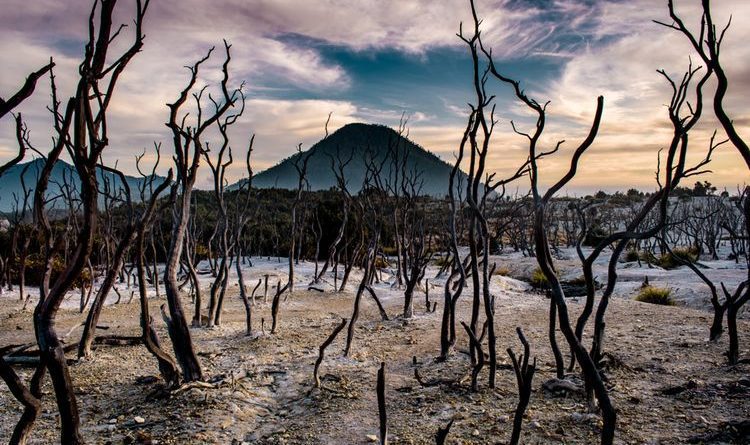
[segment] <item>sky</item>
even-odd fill
[[[471,62],[467,46],[456,36],[461,22],[470,27],[469,0],[152,0],[145,22],[145,46],[122,74],[109,114],[110,143],[103,160],[133,174],[136,155],[146,150],[151,160],[153,143],[162,143],[164,172],[172,152],[166,103],[173,102],[190,77],[187,68],[215,45],[217,49],[202,69],[198,84],[214,88],[220,79],[224,38],[232,45],[231,85],[245,83],[246,111],[230,132],[236,161],[228,176],[232,180],[241,178],[249,137],[256,134],[252,166],[259,172],[296,152],[299,143],[305,150],[325,135],[325,121],[331,112],[329,132],[353,121],[397,126],[402,115],[408,116],[409,138],[451,163],[465,126],[472,97]],[[598,95],[606,97],[599,137],[583,158],[577,175],[565,193],[582,194],[599,190],[654,189],[658,151],[669,143],[671,130],[666,111],[672,90],[656,69],[681,77],[691,59],[699,63],[683,36],[652,21],[670,21],[665,0],[476,0],[485,45],[491,47],[498,69],[519,80],[529,96],[541,102],[549,101],[547,132],[541,143],[550,148],[560,139],[567,140],[558,154],[543,161],[542,184],[554,183],[568,167],[571,152],[588,132]],[[0,25],[0,95],[5,98],[17,90],[27,75],[54,57],[55,73],[62,98],[71,95],[82,54],[92,0],[5,0]],[[715,0],[712,6],[717,24],[733,18],[721,54],[730,82],[727,108],[742,134],[750,138],[750,109],[746,102],[750,85],[750,2],[743,0]],[[507,85],[490,82],[488,88],[495,96],[497,124],[487,164],[500,178],[514,171],[527,154],[526,141],[511,130],[511,119],[526,129],[531,123],[529,112],[515,100]],[[30,129],[33,143],[43,151],[50,147],[49,78],[43,78],[33,96],[18,108]],[[713,156],[712,173],[702,178],[731,191],[750,180],[744,164],[731,146],[725,145]],[[693,159],[702,156],[714,129],[724,134],[709,111],[692,137]],[[0,160],[10,159],[17,150],[12,116],[0,119]],[[677,11],[693,29],[699,25],[700,0],[675,0]],[[132,23],[135,1],[119,0],[115,14],[117,22]],[[209,171],[204,161],[197,186],[210,188]],[[124,47],[132,36],[127,28],[114,45]]]

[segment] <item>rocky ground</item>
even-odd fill
[[[376,441],[378,429],[375,375],[382,361],[386,363],[386,394],[390,444],[432,444],[437,429],[454,420],[447,444],[508,443],[517,394],[513,370],[499,369],[496,389],[488,389],[486,368],[481,374],[478,393],[470,391],[470,362],[464,352],[468,339],[460,332],[457,350],[447,362],[437,362],[442,291],[438,279],[429,294],[439,303],[437,313],[425,313],[423,294],[416,300],[417,315],[408,322],[397,316],[401,312],[402,294],[383,285],[377,287],[391,321],[382,321],[372,300],[364,297],[351,357],[342,357],[345,330],[328,349],[321,369],[322,389],[313,388],[313,366],[320,345],[343,317],[350,318],[353,296],[352,290],[343,293],[306,291],[303,284],[309,265],[301,267],[299,288],[281,307],[278,333],[270,335],[270,302],[259,301],[254,315],[255,336],[245,336],[244,313],[236,285],[230,289],[223,326],[191,330],[208,381],[221,383],[211,388],[187,388],[169,393],[162,390],[155,362],[142,346],[98,346],[92,359],[71,364],[71,372],[77,391],[83,433],[88,443],[217,444],[364,444]],[[616,297],[607,316],[609,367],[606,373],[618,415],[617,443],[637,444],[728,443],[749,443],[729,423],[750,419],[750,365],[725,366],[726,337],[715,343],[706,340],[711,313],[685,307],[664,307]],[[514,330],[521,325],[538,362],[530,405],[524,422],[523,443],[597,443],[600,419],[586,412],[584,400],[577,393],[553,394],[541,385],[554,377],[553,361],[546,334],[549,300],[515,280],[495,275],[492,288],[496,298],[496,326],[499,361],[509,364],[506,348],[522,351]],[[30,308],[22,311],[23,305],[7,295],[0,300],[0,345],[33,342]],[[105,307],[100,324],[110,327],[105,334],[138,335],[138,300]],[[53,391],[48,383],[44,389],[44,411],[34,430],[32,443],[56,443],[58,431]],[[0,389],[0,440],[7,440],[21,410],[4,385]],[[70,308],[60,311],[58,329],[63,335],[85,318]],[[750,357],[750,322],[740,319],[741,357]],[[469,320],[470,302],[467,292],[459,303],[459,320]],[[427,382],[443,379],[445,384],[423,386],[414,378],[414,356],[421,375]],[[582,308],[582,301],[568,300],[572,316]],[[164,299],[152,298],[154,315]],[[75,342],[81,330],[74,330],[68,341]],[[30,378],[30,369],[18,368],[25,378]],[[250,280],[262,272],[262,267],[253,270]],[[168,341],[159,319],[162,341]],[[283,271],[283,264],[272,267]]]

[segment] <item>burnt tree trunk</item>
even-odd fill
[[[510,445],[518,445],[522,427],[523,417],[529,403],[532,389],[531,385],[536,368],[536,360],[529,366],[530,347],[520,327],[517,327],[517,333],[524,348],[524,353],[517,359],[511,348],[507,348],[507,353],[511,359],[516,377],[519,394],[519,399],[514,416],[512,435],[511,434]]]

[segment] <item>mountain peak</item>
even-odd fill
[[[344,125],[325,138],[313,145],[312,149],[325,142],[334,142],[350,144],[361,143],[371,143],[380,139],[388,140],[389,137],[393,143],[399,135],[395,130],[385,125],[368,123],[355,122]],[[412,142],[404,138],[404,140],[414,145]]]
[[[331,157],[338,153],[346,159],[351,155],[352,159],[345,170],[350,192],[355,193],[359,191],[366,175],[366,159],[373,156],[380,161],[393,155],[393,149],[397,147],[400,153],[408,153],[407,162],[408,171],[421,171],[425,182],[422,190],[423,194],[434,196],[444,196],[447,192],[449,176],[452,166],[441,160],[437,156],[421,147],[391,128],[384,125],[364,123],[351,123],[343,126],[313,145],[308,152],[297,154],[260,173],[253,178],[253,185],[259,188],[273,188],[296,189],[298,182],[297,172],[294,166],[294,160],[305,153],[311,153],[308,165],[308,180],[311,190],[325,190],[336,186],[336,179],[331,169]],[[390,174],[391,163],[385,161],[383,174],[387,178]]]

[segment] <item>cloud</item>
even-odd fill
[[[330,45],[363,54],[391,49],[419,59],[437,48],[460,48],[464,44],[455,36],[460,22],[470,23],[470,11],[466,0],[323,0],[316,2],[293,0],[153,0],[146,19],[146,46],[124,73],[112,105],[110,120],[111,141],[106,160],[122,159],[121,165],[155,140],[169,143],[166,102],[172,102],[188,78],[183,66],[192,63],[214,45],[217,51],[201,72],[200,84],[214,84],[219,81],[223,37],[233,44],[232,82],[247,81],[248,109],[232,133],[237,153],[243,153],[248,136],[256,132],[256,167],[264,168],[293,153],[300,141],[305,148],[323,136],[326,116],[333,111],[331,130],[354,120],[396,125],[403,109],[410,111],[410,137],[450,162],[463,132],[467,107],[455,95],[430,110],[410,102],[412,96],[385,100],[376,107],[360,102],[356,83],[344,64],[325,56],[324,48]],[[598,94],[604,94],[606,103],[600,136],[583,161],[581,173],[575,184],[583,188],[597,184],[652,184],[656,152],[670,139],[665,106],[671,92],[656,68],[677,75],[687,67],[690,49],[681,35],[652,23],[652,19],[667,19],[666,1],[576,0],[477,0],[484,40],[498,60],[522,63],[534,70],[542,57],[561,69],[553,75],[541,75],[525,83],[531,94],[541,100],[550,99],[548,134],[542,142],[548,146],[563,138],[569,141],[558,157],[545,162],[545,174],[555,178],[565,169],[570,149],[586,135]],[[27,74],[54,56],[61,97],[72,94],[91,1],[6,0],[0,22],[0,96],[16,90]],[[750,27],[741,21],[750,16],[750,3],[733,0],[713,3],[717,23],[724,23],[732,11],[736,21],[728,33],[722,56],[731,82],[727,109],[745,134],[750,134],[750,114],[744,99],[750,87]],[[509,118],[528,125],[527,110],[513,102],[506,107],[509,91],[499,86],[498,123],[489,166],[501,174],[512,172],[525,155],[524,141],[510,131]],[[33,140],[42,149],[49,145],[48,79],[42,80],[36,93],[20,109],[32,132]],[[713,167],[718,173],[708,180],[728,185],[747,175],[736,167],[738,157],[727,147],[718,152]],[[8,158],[16,151],[11,118],[0,120],[0,158]],[[701,152],[716,124],[707,108],[706,120],[693,139],[696,152]],[[689,24],[698,24],[698,2],[679,1],[676,6]],[[120,1],[115,14],[118,22],[131,22],[133,1]],[[424,76],[424,91],[413,94],[433,95],[429,76]],[[127,44],[130,30],[125,30],[120,45]]]

